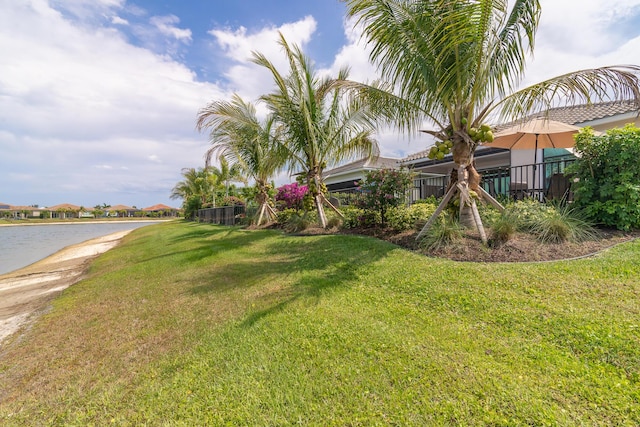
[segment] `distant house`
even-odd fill
[[[69,218],[78,218],[80,214],[81,207],[73,204],[64,203],[41,209],[44,211],[48,211],[50,215],[50,218],[66,219]]]
[[[104,209],[107,216],[120,217],[130,217],[137,216],[136,213],[140,213],[142,210],[135,208],[120,204],[118,205],[112,206]]]
[[[141,209],[147,216],[166,217],[177,217],[179,210],[175,208],[162,204],[159,204],[148,207]]]
[[[323,179],[328,191],[332,192],[349,191],[355,189],[357,186],[356,182],[365,178],[366,172],[374,170],[387,169],[395,169],[399,167],[399,159],[383,157],[376,157],[371,159],[361,159],[327,171],[323,172]]]
[[[24,216],[24,212],[17,210],[14,209],[15,207],[8,204],[2,203],[0,203],[0,218],[13,219],[23,218],[22,217],[23,214]]]

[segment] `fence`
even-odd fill
[[[225,206],[215,208],[199,209],[197,213],[197,220],[200,222],[205,222],[222,225],[235,225],[246,215],[245,206]]]
[[[534,198],[541,201],[552,199],[570,198],[570,180],[564,173],[566,167],[576,159],[565,159],[541,163],[510,167],[503,167],[478,171],[482,177],[481,186],[494,197],[499,196],[509,197],[513,199]],[[425,199],[432,196],[439,198],[445,194],[449,181],[449,175],[418,177],[413,180],[413,186],[409,192],[409,202],[412,204],[419,200]],[[344,205],[352,204],[360,193],[355,187],[337,192],[332,192],[331,196],[336,198]]]
[[[546,199],[559,199],[570,195],[570,182],[568,177],[564,174],[566,166],[576,160],[572,159],[562,160],[526,165],[493,169],[481,171],[483,188],[493,196],[502,195],[518,200],[525,198],[532,198],[542,201]]]

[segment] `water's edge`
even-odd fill
[[[115,232],[131,230],[159,222],[158,220],[143,220],[137,221],[133,220],[124,222],[106,222],[102,221],[59,223],[27,224],[0,224],[0,275],[11,273],[44,259],[71,245],[78,244],[96,238],[108,235]]]

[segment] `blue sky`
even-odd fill
[[[87,206],[105,203],[144,207],[158,203],[179,206],[181,201],[168,199],[171,189],[181,178],[181,168],[203,166],[203,155],[208,147],[207,136],[194,130],[197,111],[209,102],[229,98],[234,91],[249,101],[270,89],[270,76],[248,61],[252,49],[262,52],[276,64],[284,64],[276,41],[278,30],[292,43],[300,44],[321,71],[334,74],[343,64],[350,64],[354,80],[371,80],[376,76],[352,23],[344,21],[344,4],[337,0],[274,1],[134,0],[0,0],[0,202],[18,205],[70,203]],[[526,84],[578,69],[616,64],[640,64],[640,0],[541,0],[543,11],[534,58],[528,63]],[[377,135],[383,156],[402,157],[425,148],[430,143],[423,135],[411,140],[386,129]],[[289,180],[285,174],[277,178],[278,185]]]

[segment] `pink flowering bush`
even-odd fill
[[[303,202],[304,196],[308,193],[308,189],[306,185],[300,185],[296,182],[291,184],[287,184],[277,188],[277,192],[275,198],[283,208],[299,210],[303,209]]]

